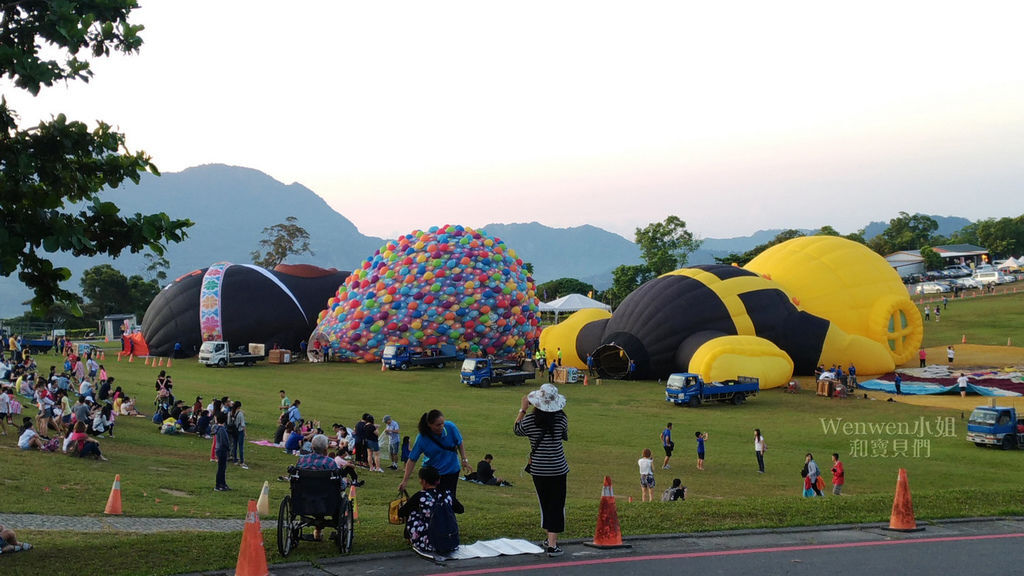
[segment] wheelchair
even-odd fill
[[[301,540],[316,541],[312,533],[303,534],[307,528],[333,528],[334,532],[331,538],[336,544],[341,554],[347,554],[351,549],[353,538],[353,505],[346,493],[347,483],[339,470],[308,470],[289,467],[290,495],[285,496],[281,503],[277,520],[277,546],[282,557],[287,557],[298,545]]]

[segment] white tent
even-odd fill
[[[1021,262],[1013,257],[1011,257],[1005,261],[998,266],[998,269],[1016,269],[1021,267]]]
[[[594,308],[611,311],[611,306],[579,294],[570,294],[547,303],[541,303],[539,308],[541,312],[555,312],[555,322],[558,323],[558,318],[561,313],[569,313],[584,309]]]

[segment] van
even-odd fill
[[[973,278],[977,284],[984,286],[990,284],[1004,283],[1007,281],[1004,277],[1002,273],[997,270],[976,271]]]

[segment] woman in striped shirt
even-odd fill
[[[566,482],[569,469],[561,443],[567,439],[568,422],[564,410],[566,399],[553,384],[543,384],[541,388],[524,396],[514,426],[514,434],[530,439],[531,451],[526,470],[532,475],[541,508],[541,526],[547,532],[546,552],[549,557],[560,556],[562,552],[557,543],[558,535],[564,531],[565,521]],[[527,412],[531,404],[533,409]]]

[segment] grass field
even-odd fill
[[[713,404],[692,410],[666,404],[660,383],[605,381],[599,385],[564,385],[571,431],[566,450],[570,463],[567,538],[592,537],[603,476],[613,478],[623,532],[627,535],[887,520],[899,467],[907,468],[918,518],[1024,514],[1024,487],[1013,480],[1024,467],[1024,454],[978,449],[964,440],[966,410],[984,400],[952,401],[941,407],[885,402],[883,396],[840,401],[768,390],[741,407]],[[179,398],[226,396],[243,400],[249,420],[249,439],[271,438],[276,420],[279,388],[302,400],[303,415],[320,419],[326,429],[334,421],[353,426],[362,413],[391,414],[411,437],[420,414],[436,406],[462,429],[472,463],[492,452],[497,473],[515,483],[508,489],[462,483],[458,492],[468,511],[460,520],[465,541],[503,536],[539,539],[539,514],[530,478],[520,473],[530,446],[510,431],[522,395],[535,387],[472,389],[459,384],[456,367],[382,373],[376,365],[334,364],[259,365],[251,368],[207,369],[182,359],[169,369]],[[294,459],[275,448],[246,446],[247,470],[229,466],[230,493],[213,492],[215,465],[209,462],[210,442],[190,436],[161,436],[147,418],[120,418],[114,439],[100,440],[110,463],[18,451],[14,435],[0,438],[0,464],[4,512],[101,516],[115,474],[121,474],[125,513],[130,516],[243,518],[248,498],[256,498],[265,479],[271,484],[271,518],[263,519],[270,562],[280,561],[274,545],[274,515],[287,486],[275,480]],[[32,552],[0,558],[4,573],[50,573],[160,574],[226,568],[234,565],[241,534],[166,534],[153,536],[19,531],[20,536],[37,546]],[[924,338],[931,360],[944,363],[943,348],[951,342],[961,349],[956,366],[999,366],[1024,363],[1024,349],[1005,347],[1006,341],[1024,342],[1024,297],[1012,293],[950,302],[939,323],[928,323]],[[360,473],[368,482],[359,492],[355,554],[403,549],[402,528],[386,524],[386,503],[394,496],[401,474],[389,471],[382,474]],[[847,482],[843,498],[802,499],[798,472],[808,451],[827,473],[830,453],[839,451],[846,465]],[[657,495],[678,476],[690,490],[686,503],[641,503],[636,460],[646,446],[655,452]],[[121,361],[109,353],[105,365],[129,395],[140,397],[139,408],[149,412],[157,368]],[[660,469],[660,431],[671,420],[678,451],[668,472]],[[752,428],[761,427],[767,441],[767,474],[759,475],[752,449]],[[332,556],[337,551],[328,544],[303,544],[288,560]],[[695,470],[695,430],[708,431],[706,471]],[[908,433],[924,422],[929,427],[921,434]],[[959,346],[963,334],[970,343],[992,346]],[[831,429],[851,422],[854,430]],[[43,371],[50,358],[39,358]]]

